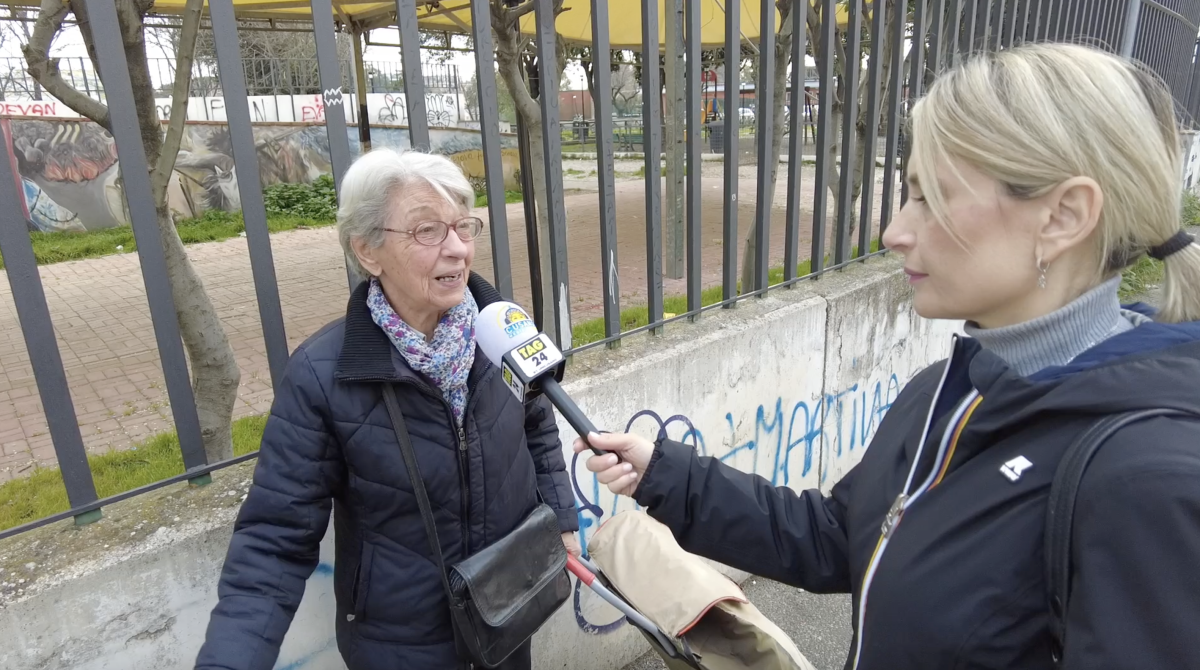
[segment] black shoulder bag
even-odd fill
[[[571,595],[571,583],[566,569],[567,555],[554,511],[541,500],[533,511],[508,535],[448,569],[444,561],[430,502],[421,477],[409,434],[393,386],[385,383],[383,390],[385,404],[395,431],[424,522],[433,558],[438,566],[449,603],[457,650],[461,658],[483,668],[495,668],[530,638]]]
[[[1200,418],[1200,415],[1178,410],[1164,408],[1133,411],[1109,416],[1085,431],[1066,451],[1055,472],[1048,500],[1044,542],[1045,572],[1049,599],[1052,642],[1052,658],[1056,667],[1060,666],[1065,645],[1066,616],[1071,586],[1071,547],[1073,518],[1077,495],[1087,466],[1103,444],[1117,431],[1135,422],[1157,417]]]

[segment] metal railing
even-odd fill
[[[1005,49],[1029,40],[1084,40],[1131,53],[1165,78],[1182,109],[1195,116],[1200,68],[1194,55],[1200,0],[1103,0],[1096,2],[1033,0],[914,0],[912,15],[894,16],[896,3],[848,0],[849,26],[824,21],[814,44],[807,44],[806,1],[790,14],[793,63],[803,64],[806,52],[816,55],[818,87],[813,148],[797,130],[805,115],[792,113],[787,139],[787,210],[781,222],[773,220],[767,188],[774,162],[770,114],[756,115],[758,197],[752,223],[758,243],[751,286],[738,287],[738,145],[724,142],[720,257],[704,258],[701,234],[701,169],[687,170],[684,230],[686,311],[669,317],[664,314],[662,184],[656,177],[644,180],[647,325],[622,332],[619,282],[602,280],[604,338],[573,348],[566,339],[572,322],[560,132],[543,132],[544,171],[548,192],[548,220],[553,296],[540,296],[549,305],[560,346],[570,354],[610,344],[640,332],[659,332],[663,326],[840,269],[870,256],[872,235],[881,235],[894,215],[895,186],[903,170],[901,126],[905,110],[937,73],[977,51]],[[11,161],[0,163],[0,249],[71,507],[69,511],[0,533],[0,538],[72,516],[79,524],[96,519],[103,505],[177,481],[204,482],[208,472],[254,456],[206,464],[188,370],[180,339],[119,29],[113,0],[86,0],[109,105],[124,187],[174,421],[187,473],[104,500],[98,500],[21,206]],[[238,29],[230,0],[210,0],[219,82],[225,99],[257,301],[273,383],[279,380],[289,356],[247,102],[246,63],[239,54]],[[489,1],[471,0],[494,283],[503,296],[514,296]],[[344,106],[345,73],[336,48],[331,0],[311,0],[317,53],[315,83],[324,96],[326,130],[334,182],[340,185],[351,158]],[[616,211],[612,106],[609,96],[597,96],[595,125],[600,278],[617,278]],[[396,0],[404,66],[379,76],[404,88],[412,146],[423,151],[431,148],[423,88],[439,84],[422,75],[415,0]],[[525,0],[535,5],[542,128],[559,128],[558,75],[547,56],[555,47],[553,0]],[[700,109],[700,3],[687,3],[684,25],[687,128],[698,128]],[[646,96],[641,112],[646,175],[660,173],[664,115],[656,96]],[[863,160],[862,194],[856,197],[849,169],[835,181],[833,164],[851,165],[861,147],[885,146],[881,179],[877,180],[875,160]],[[658,1],[642,0],[643,57],[658,58]],[[740,53],[739,0],[724,0],[725,53]],[[608,52],[608,0],[591,0],[594,50]],[[766,58],[758,68],[757,103],[759,110],[772,109],[774,60]],[[769,283],[770,230],[784,226],[783,279]],[[759,53],[775,53],[774,3],[763,2]],[[721,301],[702,305],[703,269],[720,265]],[[686,165],[699,167],[702,137],[687,133]],[[868,66],[838,73],[832,55],[841,49],[850,64],[869,56]],[[740,115],[726,113],[720,123],[725,138],[739,137]],[[810,234],[811,274],[799,276],[803,232]],[[806,147],[815,150],[815,176],[807,186],[801,181]],[[835,84],[840,78],[845,91],[866,90],[862,100],[850,96],[835,109]],[[646,69],[643,90],[661,90],[659,68]],[[731,58],[724,64],[726,81],[739,81],[741,64]],[[611,89],[609,68],[597,68],[596,90]],[[833,16],[839,0],[816,0],[822,16]],[[801,109],[802,86],[788,91],[790,109]],[[803,189],[812,188],[811,220],[802,212]],[[873,226],[876,184],[883,183],[877,227]],[[90,64],[81,65],[78,77],[95,78]],[[861,104],[865,137],[856,135]],[[826,209],[832,198],[837,203],[832,221]],[[851,239],[851,223],[858,219],[857,240]],[[530,252],[532,274],[539,255]]]

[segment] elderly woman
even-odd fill
[[[475,343],[476,303],[466,285],[483,221],[468,214],[475,194],[462,172],[445,157],[380,149],[362,156],[345,174],[337,230],[348,264],[365,280],[352,291],[345,317],[326,326],[297,348],[278,387],[264,434],[253,486],[240,511],[219,586],[219,596],[196,667],[205,669],[270,670],[318,558],[318,548],[333,509],[336,553],[334,580],[338,648],[350,670],[442,669],[466,666],[456,653],[448,605],[396,436],[384,405],[382,386],[394,385],[434,511],[446,564],[454,564],[503,537],[528,515],[541,498],[556,511],[567,550],[577,554],[577,516],[552,407],[543,399],[522,406]],[[506,660],[504,668],[531,668],[529,642]]]

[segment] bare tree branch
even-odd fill
[[[507,21],[517,21],[525,15],[531,13],[535,8],[535,4],[534,0],[529,0],[524,4],[514,8],[505,10],[506,18]]]
[[[76,112],[94,121],[107,129],[109,125],[109,112],[105,105],[81,93],[65,82],[59,70],[59,59],[48,56],[54,37],[58,33],[69,10],[68,5],[58,0],[43,0],[41,9],[28,43],[22,47],[29,73],[39,82],[46,91]]]
[[[167,188],[176,160],[184,129],[192,71],[195,47],[204,0],[187,0],[183,14],[181,34],[180,33],[172,92],[172,101],[168,127],[162,148],[152,174],[152,185],[155,202],[165,202]]]

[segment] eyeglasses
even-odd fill
[[[467,217],[450,224],[439,221],[430,221],[421,223],[411,230],[402,230],[384,227],[383,230],[390,232],[411,236],[417,243],[427,246],[435,246],[440,244],[447,238],[450,228],[454,228],[457,235],[463,242],[473,240],[481,233],[484,227],[484,223],[479,217]]]

